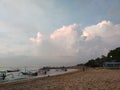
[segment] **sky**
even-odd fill
[[[106,55],[110,50],[120,46],[120,10],[119,12],[120,6],[120,0],[0,0],[0,66],[12,67],[17,66],[52,66],[75,65],[80,63],[84,63],[91,59],[99,57],[102,55]]]

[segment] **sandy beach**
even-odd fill
[[[24,80],[15,82],[7,83],[0,83],[0,90],[120,90],[120,70],[102,69],[87,69],[86,71],[82,71],[80,68],[78,71],[72,72],[66,74],[54,76],[39,78],[32,79],[28,80]]]

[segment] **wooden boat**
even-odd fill
[[[32,76],[37,76],[38,74],[39,73],[35,72],[30,75]]]
[[[19,72],[21,70],[17,69],[13,69],[15,70],[7,70],[7,72]]]
[[[30,73],[28,72],[20,72],[24,75],[30,75]]]
[[[36,72],[20,72],[24,75],[28,75],[33,76],[37,76],[39,74]]]

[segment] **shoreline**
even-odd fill
[[[96,69],[90,68],[85,71],[83,71],[80,69],[74,72],[67,73],[59,75],[52,76],[48,77],[37,78],[28,80],[24,80],[10,83],[6,83],[0,84],[0,90],[120,90],[120,70],[104,69]]]
[[[64,72],[57,74],[53,74],[40,76],[36,76],[25,78],[21,78],[13,80],[0,82],[0,86],[2,84],[15,83],[25,81],[32,80],[36,79],[34,80],[38,79],[50,77],[52,77],[56,76],[54,77],[59,76],[73,73],[78,71],[78,69],[70,69],[71,71]],[[69,69],[68,68],[68,70],[69,70]]]

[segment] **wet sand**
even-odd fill
[[[0,90],[120,90],[120,70],[101,69],[87,69],[86,71],[82,71],[82,69],[79,69],[78,71],[65,74],[61,75],[47,77],[31,79],[29,80],[24,80],[15,82],[7,83],[1,83],[0,86]]]

